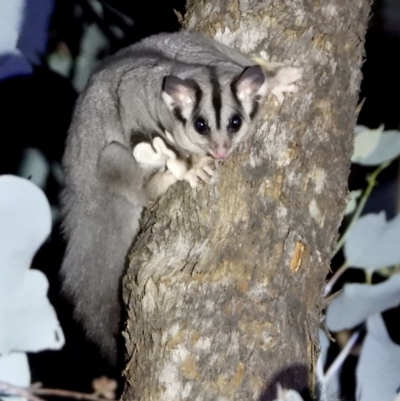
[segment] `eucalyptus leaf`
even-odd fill
[[[354,153],[351,159],[353,163],[358,163],[362,164],[362,161],[372,153],[378,145],[381,138],[384,126],[382,125],[376,129],[370,129],[367,127],[358,125],[355,128]]]
[[[24,0],[12,0],[14,1],[3,2],[1,6],[0,31],[0,54],[4,54],[19,53],[19,50],[17,48],[19,35],[21,26],[23,22],[23,14],[25,2]]]
[[[383,211],[378,214],[368,214],[363,216],[355,223],[348,236],[344,246],[344,251],[347,265],[354,267],[370,270],[375,270],[385,266],[389,266],[400,263],[400,214],[391,220],[387,222]]]
[[[26,387],[30,385],[30,373],[27,355],[24,353],[19,352],[15,352],[7,355],[0,356],[0,380],[6,383],[21,387]],[[5,401],[21,401],[26,400],[25,398],[16,396],[7,396],[7,398],[3,397]]]
[[[350,192],[350,198],[349,198],[345,212],[345,216],[346,215],[353,213],[355,211],[357,204],[357,199],[361,196],[362,192],[362,190],[356,190]]]
[[[46,277],[38,270],[28,270],[35,254],[50,233],[51,223],[50,207],[44,193],[34,184],[28,180],[14,176],[4,175],[0,177],[0,328],[0,354],[4,355],[14,351],[39,351],[45,349],[60,349],[64,343],[64,337],[54,310],[47,298],[48,283]]]
[[[397,158],[400,154],[400,131],[394,130],[384,131],[380,139],[378,144],[374,150],[360,161],[358,163],[362,165],[378,165],[384,162]]]
[[[400,386],[400,346],[392,342],[388,334],[382,318],[380,314],[375,314],[368,319],[367,324],[367,328],[368,332],[365,338],[356,371],[357,385],[357,401],[393,401]]]
[[[365,321],[372,315],[379,313],[396,306],[400,305],[400,274],[397,274],[382,283],[373,285],[353,283],[344,285],[343,292],[336,298],[332,301],[327,310],[326,317],[326,323],[329,329],[334,332],[352,328]]]
[[[26,148],[23,152],[20,164],[18,170],[18,176],[25,178],[29,178],[30,181],[34,183],[41,188],[44,188],[49,175],[50,170],[50,166],[45,157],[41,151],[35,148]]]

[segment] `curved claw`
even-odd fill
[[[201,169],[197,169],[196,172],[197,176],[204,181],[204,182],[209,183],[211,182],[211,178],[205,171]]]
[[[216,175],[216,173],[213,168],[209,165],[212,164],[215,166],[215,160],[209,156],[201,156],[198,160],[194,162],[193,167],[189,170],[185,179],[189,183],[192,188],[196,188],[199,183],[199,179],[206,183],[210,183],[212,178]]]
[[[204,167],[204,171],[212,177],[216,176],[216,171],[214,171],[211,167],[207,165],[207,166]]]

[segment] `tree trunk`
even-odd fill
[[[220,168],[220,178],[217,184],[191,191],[187,183],[177,183],[145,213],[141,233],[131,253],[130,266],[124,281],[124,298],[127,304],[128,319],[125,335],[129,360],[125,373],[128,382],[123,399],[149,400],[215,400],[219,395],[231,400],[271,400],[275,397],[276,383],[299,390],[312,385],[318,350],[318,330],[321,317],[321,292],[347,199],[347,180],[353,146],[353,134],[361,75],[360,69],[364,52],[363,44],[369,8],[368,0],[293,1],[219,0],[188,0],[184,28],[211,33],[218,40],[253,56],[305,69],[298,94],[288,95],[281,106],[269,95],[262,114],[260,128],[252,141]]]

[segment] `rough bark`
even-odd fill
[[[253,56],[305,68],[299,93],[287,96],[281,107],[270,95],[263,110],[259,129],[253,140],[220,168],[220,179],[216,184],[192,191],[186,183],[178,183],[144,215],[142,232],[132,251],[129,270],[124,281],[124,296],[128,309],[126,336],[129,361],[126,370],[127,385],[123,398],[142,400],[214,400],[220,395],[232,400],[274,399],[276,381],[298,389],[312,385],[318,349],[321,292],[347,199],[347,185],[360,81],[364,38],[369,8],[368,0],[336,0],[324,1],[188,0],[184,27],[210,33],[223,42]]]

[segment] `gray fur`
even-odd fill
[[[253,125],[250,115],[252,104],[262,100],[268,89],[263,77],[245,82],[240,77],[248,66],[256,64],[245,56],[198,33],[181,32],[150,37],[119,52],[105,61],[92,75],[77,103],[67,142],[63,161],[66,177],[66,184],[62,194],[63,228],[68,244],[61,270],[64,292],[74,301],[76,318],[81,321],[88,336],[98,344],[102,353],[115,363],[120,329],[120,284],[128,252],[138,231],[141,213],[151,197],[157,197],[176,181],[164,167],[138,163],[132,155],[133,133],[140,133],[150,140],[154,132],[184,157],[206,155],[227,157],[235,147],[250,135]],[[194,106],[197,114],[208,120],[209,132],[206,136],[198,134],[193,127]],[[231,115],[240,111],[244,124],[236,134],[229,133],[227,127]],[[188,83],[194,80],[203,94],[199,102]],[[172,77],[166,85],[172,96],[161,90],[167,76]],[[232,94],[231,83],[235,88],[244,87],[243,93]],[[176,107],[180,108],[187,124],[178,119]],[[165,130],[172,134],[173,144],[165,134]],[[218,83],[213,90],[212,79]],[[250,96],[246,91],[250,86]],[[180,89],[185,92],[181,97]]]

